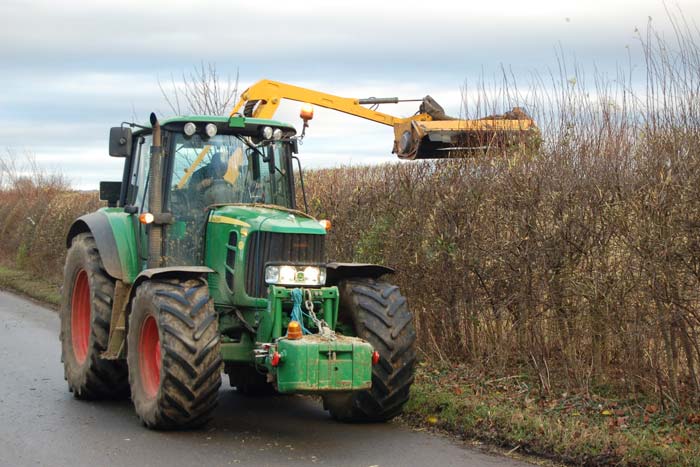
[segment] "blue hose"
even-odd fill
[[[293,303],[293,306],[291,314],[291,320],[299,322],[303,334],[310,334],[310,331],[305,328],[303,318],[304,314],[301,306],[303,299],[303,294],[302,289],[296,288],[291,291]]]

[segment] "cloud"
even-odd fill
[[[618,0],[603,8],[596,2],[531,1],[471,2],[434,1],[430,2],[306,1],[303,6],[295,3],[211,1],[207,2],[133,1],[114,3],[104,2],[35,0],[31,2],[3,1],[0,41],[13,45],[0,50],[0,59],[11,65],[52,68],[65,63],[83,70],[95,66],[113,70],[135,67],[152,70],[187,65],[201,60],[253,65],[266,69],[295,64],[322,70],[325,63],[354,65],[356,73],[367,76],[376,71],[422,73],[425,65],[440,66],[443,72],[464,72],[465,68],[492,60],[517,61],[519,54],[549,58],[547,49],[559,40],[574,48],[581,46],[602,52],[618,39],[631,36],[634,26],[643,26],[648,15],[664,14],[661,3],[655,0],[640,1]],[[685,1],[690,16],[699,9],[689,1]]]
[[[628,63],[627,46],[636,44],[634,27],[643,29],[650,15],[662,32],[669,27],[661,0],[611,0],[605,3],[552,0],[477,2],[456,2],[443,0],[387,2],[360,0],[285,2],[257,2],[153,0],[124,0],[117,3],[81,0],[4,0],[0,5],[0,119],[0,146],[31,149],[43,164],[55,163],[82,188],[107,176],[113,179],[118,163],[106,155],[108,129],[125,120],[145,120],[153,109],[164,116],[170,112],[161,95],[157,80],[177,79],[202,62],[215,62],[221,75],[233,76],[239,68],[242,87],[266,77],[346,96],[420,98],[429,93],[453,116],[462,113],[462,86],[472,93],[481,78],[488,82],[498,78],[502,64],[510,68],[525,88],[531,73],[557,69],[556,48],[585,66],[614,72],[617,63]],[[368,162],[391,160],[392,128],[318,108],[304,145],[303,161],[309,166],[356,161]],[[276,118],[298,124],[298,103],[283,103]],[[404,117],[417,111],[417,102],[381,107],[383,111]],[[700,17],[700,3],[694,0],[676,2],[687,18]]]

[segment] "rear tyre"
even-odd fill
[[[357,336],[368,341],[380,355],[380,361],[372,368],[372,386],[371,390],[324,396],[324,405],[335,419],[348,422],[369,422],[386,421],[400,414],[409,397],[409,390],[414,378],[414,368],[416,359],[415,344],[416,337],[411,314],[407,306],[406,299],[401,295],[397,286],[371,279],[354,279],[339,282],[340,304],[339,317],[353,324]]]
[[[64,365],[64,375],[70,390],[78,399],[107,399],[128,397],[129,391],[126,364],[123,360],[106,360],[101,358],[101,353],[107,349],[115,284],[113,279],[106,274],[93,236],[88,233],[81,233],[74,238],[68,251],[64,268],[63,299],[60,313],[61,323],[60,338],[62,346],[62,361]]]
[[[218,318],[209,297],[207,284],[202,279],[185,280],[148,281],[138,286],[132,305],[127,336],[129,376],[133,403],[137,414],[147,427],[155,429],[174,429],[195,428],[203,425],[209,421],[218,401],[218,392],[221,382],[221,373],[220,337],[218,329]]]

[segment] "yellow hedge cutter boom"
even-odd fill
[[[533,121],[527,114],[517,107],[503,115],[496,115],[474,120],[462,120],[447,116],[441,106],[429,96],[419,99],[407,100],[421,102],[418,114],[408,117],[398,117],[377,111],[376,106],[382,104],[406,102],[396,97],[363,99],[342,97],[270,80],[261,80],[244,91],[230,115],[241,114],[248,117],[272,119],[282,99],[286,99],[315,105],[353,115],[393,127],[394,131],[394,143],[392,152],[405,159],[445,158],[454,153],[505,145],[528,141],[537,128]],[[369,108],[363,105],[374,106]]]

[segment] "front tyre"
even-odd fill
[[[416,360],[415,343],[416,337],[411,314],[408,309],[405,297],[401,295],[397,286],[384,282],[371,279],[353,279],[339,282],[340,300],[339,318],[352,323],[357,336],[369,342],[380,355],[380,361],[372,368],[372,386],[371,390],[340,394],[333,394],[324,397],[324,405],[335,419],[350,422],[367,422],[386,421],[400,414],[409,397],[409,390],[414,378],[414,368]]]
[[[67,253],[64,269],[63,298],[60,314],[61,322],[60,338],[62,346],[62,360],[64,364],[64,375],[70,390],[78,399],[99,399],[122,398],[128,396],[128,383],[126,365],[122,360],[103,360],[100,355],[107,349],[115,284],[113,279],[107,275],[94,239],[90,233],[81,233],[74,238]]]
[[[218,319],[209,296],[207,283],[198,279],[187,280],[147,281],[138,286],[132,305],[127,336],[129,377],[133,403],[137,414],[147,427],[155,429],[172,429],[195,428],[208,422],[218,402],[218,392],[221,382],[221,373],[220,337],[218,329]]]

